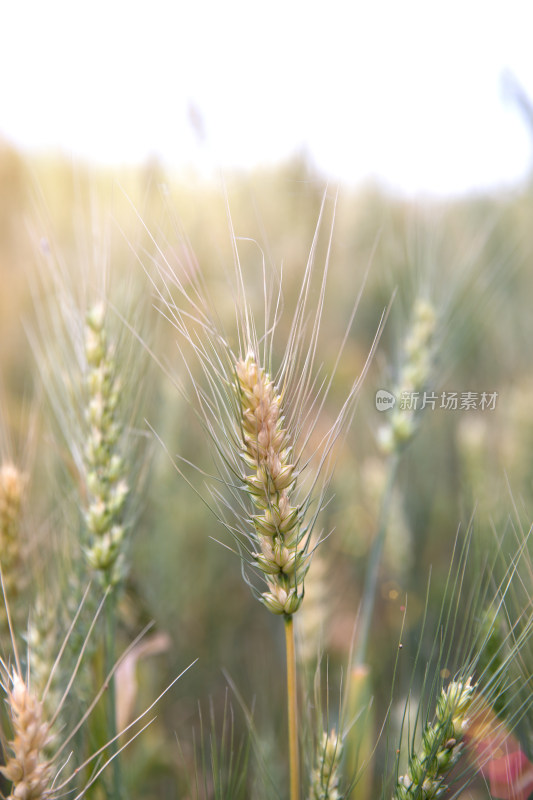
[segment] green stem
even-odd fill
[[[295,644],[293,616],[285,616],[286,651],[287,667],[288,727],[289,737],[290,790],[290,800],[299,800],[300,793],[298,738],[297,701],[296,670]]]
[[[355,655],[354,666],[360,666],[365,663],[370,629],[374,609],[379,568],[386,537],[392,494],[400,458],[398,453],[394,453],[389,460],[388,470],[386,483],[382,497],[379,514],[377,532],[370,553],[368,567],[366,573],[362,599],[360,623],[358,627],[357,644]]]
[[[112,778],[113,784],[111,796],[112,800],[120,800],[123,796],[123,786],[120,759],[118,755],[118,747],[116,719],[116,697],[114,675],[110,681],[107,693],[107,730],[108,740],[114,739],[110,746],[110,757],[112,757]],[[105,626],[105,675],[109,675],[115,664],[116,611],[116,589],[111,589],[104,608]]]

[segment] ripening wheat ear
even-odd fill
[[[126,549],[134,511],[133,505],[145,467],[144,448],[147,437],[138,427],[145,415],[142,405],[149,390],[146,352],[136,349],[127,324],[145,329],[147,305],[142,302],[139,285],[121,264],[110,264],[111,244],[107,222],[94,218],[82,220],[79,247],[68,259],[51,240],[45,248],[35,248],[40,267],[30,285],[34,295],[35,321],[28,331],[36,363],[55,423],[55,439],[74,480],[75,496],[83,522],[81,540],[73,543],[74,558],[85,557],[87,575],[80,574],[82,587],[96,574],[104,589],[121,584],[127,569]]]
[[[297,611],[303,599],[303,581],[307,568],[305,532],[302,536],[298,505],[291,503],[296,483],[295,466],[291,462],[292,448],[288,432],[283,425],[282,400],[268,376],[258,365],[252,353],[236,363],[236,370],[241,399],[242,425],[242,458],[250,471],[245,480],[245,485],[258,512],[252,517],[259,549],[252,555],[258,567],[264,574],[268,589],[261,597],[266,607],[274,613],[290,615]]]
[[[27,480],[26,476],[11,461],[4,461],[0,466],[0,551],[4,572],[4,578],[9,595],[15,599],[20,588],[19,582],[21,578],[22,546],[20,533],[21,507],[23,495]],[[4,610],[2,605],[2,617]]]
[[[127,361],[109,332],[109,315],[104,301],[90,303],[86,309],[77,306],[75,298],[60,297],[59,287],[55,297],[50,297],[50,308],[45,310],[38,307],[41,338],[32,337],[38,365],[58,423],[70,453],[78,479],[77,490],[79,507],[86,524],[82,544],[89,571],[99,576],[104,589],[119,584],[124,572],[124,545],[126,522],[126,503],[130,490],[126,465],[129,455],[133,453],[130,431],[130,411],[125,409],[124,400],[128,396],[123,378],[128,374]],[[60,330],[51,330],[48,319],[55,313],[54,326]],[[67,304],[68,310],[63,318],[61,311]],[[67,287],[61,287],[63,292],[68,295]]]
[[[428,799],[442,796],[447,788],[444,782],[447,776],[459,759],[464,746],[464,738],[470,723],[470,713],[475,697],[475,686],[469,680],[452,682],[442,691],[438,700],[434,721],[426,725],[422,735],[422,743],[418,752],[410,755],[407,772],[399,777],[392,800],[413,800],[417,798]]]
[[[77,677],[84,664],[87,649],[98,618],[109,594],[109,590],[97,609],[70,676],[60,696],[54,692],[55,707],[48,700],[54,678],[76,625],[84,603],[90,591],[89,586],[51,666],[45,686],[38,689],[33,685],[31,640],[28,640],[27,667],[22,668],[11,620],[1,567],[0,580],[10,633],[13,665],[0,658],[0,687],[4,692],[11,732],[3,732],[6,754],[5,765],[0,770],[6,779],[11,782],[11,792],[6,800],[57,800],[68,795],[80,800],[119,753],[151,724],[153,718],[139,728],[139,724],[192,664],[180,673],[142,713],[111,739],[84,759],[75,751],[78,733],[85,725],[108,690],[119,667],[140,642],[147,629],[141,632],[112,666],[101,686],[87,704],[81,717],[70,730],[59,724],[63,707],[74,688]],[[86,780],[79,779],[85,768],[94,767]],[[67,768],[73,754],[76,765],[74,769]]]
[[[134,351],[124,316],[143,330],[145,306],[133,278],[117,265],[112,272],[109,264],[110,244],[105,235],[99,240],[99,225],[92,220],[89,242],[84,219],[81,245],[75,258],[66,263],[62,252],[51,245],[41,252],[41,269],[36,281],[34,306],[36,322],[34,330],[29,332],[36,360],[56,423],[56,440],[73,480],[73,489],[68,496],[76,502],[79,525],[75,524],[68,545],[72,562],[70,592],[77,604],[87,582],[93,580],[93,591],[87,602],[75,636],[69,641],[67,655],[75,660],[78,649],[76,638],[83,640],[100,598],[107,596],[101,622],[102,636],[91,642],[94,651],[100,650],[101,660],[94,658],[95,669],[84,672],[95,681],[97,669],[109,674],[115,661],[118,596],[127,570],[126,548],[134,514],[133,506],[146,465],[144,445],[148,438],[136,425],[142,418],[140,408],[151,385],[145,372],[145,351]],[[103,737],[112,742],[114,796],[119,800],[121,793],[120,760],[114,756],[118,753],[114,681],[107,692],[107,729]]]
[[[191,380],[192,393],[188,393],[180,382],[176,388],[186,396],[212,444],[218,471],[210,483],[210,497],[204,498],[235,541],[243,562],[243,573],[257,598],[273,613],[292,616],[302,603],[305,574],[310,565],[311,535],[324,502],[331,473],[333,448],[351,420],[357,395],[383,324],[383,318],[377,322],[377,336],[367,361],[349,389],[339,413],[317,443],[313,440],[345,343],[351,330],[362,289],[357,295],[332,374],[320,374],[316,360],[325,303],[332,229],[329,238],[325,262],[321,270],[315,261],[326,202],[325,197],[296,302],[291,312],[283,295],[281,279],[275,269],[269,270],[264,259],[257,265],[263,284],[264,306],[256,313],[247,297],[246,282],[239,258],[238,242],[232,232],[235,278],[227,290],[235,299],[235,318],[232,329],[227,331],[207,293],[199,265],[178,274],[159,249],[156,265],[159,278],[151,279],[160,301],[160,311],[180,334],[178,344]],[[283,326],[286,330],[285,341],[279,341]]]
[[[44,753],[52,740],[50,727],[44,716],[42,704],[32,692],[19,673],[15,669],[9,675],[4,667],[6,674],[1,682],[6,696],[6,701],[13,731],[12,738],[7,743],[8,753],[5,766],[0,769],[5,778],[12,783],[12,790],[7,800],[22,798],[26,800],[43,800],[50,797],[52,778],[52,768]]]
[[[502,753],[508,748],[527,761],[512,732],[531,713],[532,693],[523,691],[531,671],[530,646],[533,623],[532,607],[514,607],[514,591],[523,589],[521,570],[527,560],[527,539],[510,557],[484,552],[482,557],[474,551],[473,531],[469,529],[460,547],[458,539],[449,571],[439,618],[431,624],[435,632],[432,651],[424,655],[427,660],[421,693],[431,686],[431,693],[439,687],[433,717],[429,720],[424,700],[415,704],[416,716],[413,723],[410,713],[411,698],[406,702],[401,738],[406,724],[409,742],[407,765],[399,771],[400,748],[397,752],[397,764],[393,800],[409,800],[459,795],[479,770],[485,778],[491,776],[491,760],[499,749]],[[500,616],[505,620],[505,635],[494,636],[494,620]],[[440,677],[451,672],[456,676],[440,689]],[[510,778],[506,793],[496,797],[513,797]],[[500,561],[504,563],[503,573],[498,576]],[[420,649],[415,658],[415,666],[420,654]],[[416,729],[420,723],[420,737]]]
[[[236,239],[232,233],[235,273],[234,295],[236,316],[234,330],[227,334],[206,294],[200,269],[189,270],[180,278],[159,250],[159,280],[153,282],[161,303],[161,311],[182,336],[179,345],[192,381],[192,397],[188,397],[212,444],[219,472],[212,479],[208,503],[235,540],[243,565],[243,575],[258,598],[269,611],[284,618],[286,636],[290,779],[290,800],[300,798],[299,777],[296,672],[293,618],[304,598],[304,580],[312,559],[311,537],[320,511],[324,505],[334,446],[352,418],[357,392],[370,360],[350,387],[338,415],[318,444],[311,447],[312,435],[320,420],[333,377],[320,375],[315,363],[324,308],[332,230],[323,269],[317,271],[315,259],[326,200],[324,196],[320,217],[284,344],[277,343],[286,309],[280,280],[274,271],[269,272],[263,259],[260,267],[264,292],[262,311],[256,314],[249,302]],[[360,294],[354,304],[337,360],[337,365],[351,329]],[[384,319],[378,322],[375,345]]]
[[[311,777],[311,784],[308,800],[339,800],[343,797],[339,790],[339,767],[342,756],[342,739],[333,728],[330,733],[324,732],[316,752],[315,764]]]
[[[421,400],[419,397],[428,386],[428,380],[432,377],[435,367],[435,344],[437,325],[437,315],[432,303],[419,296],[413,306],[411,325],[403,344],[403,360],[394,392],[397,401],[385,425],[381,427],[378,433],[380,446],[384,452],[389,454],[397,452],[407,445],[414,435],[419,424]]]
[[[113,347],[107,340],[105,305],[101,301],[88,310],[86,317],[85,340],[87,405],[84,413],[89,426],[88,437],[84,451],[84,462],[87,493],[87,503],[85,518],[90,539],[86,551],[87,560],[92,569],[102,576],[105,586],[113,586],[121,580],[125,528],[123,521],[125,503],[129,492],[125,463],[120,441],[122,430],[118,408],[121,386]]]

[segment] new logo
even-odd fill
[[[379,411],[387,411],[393,408],[396,402],[396,397],[390,392],[384,389],[381,389],[376,392],[375,401],[376,409]]]

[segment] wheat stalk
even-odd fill
[[[325,199],[280,360],[274,342],[282,318],[283,300],[281,286],[262,264],[264,305],[262,327],[248,300],[236,242],[234,238],[236,335],[227,337],[206,292],[199,267],[178,276],[160,250],[159,281],[152,281],[161,301],[162,313],[182,336],[181,352],[193,383],[192,397],[178,385],[192,405],[213,446],[219,472],[210,481],[210,496],[205,500],[235,540],[243,565],[243,574],[256,596],[269,611],[284,618],[286,638],[290,779],[290,800],[300,798],[296,674],[293,616],[301,606],[304,595],[304,579],[311,562],[311,536],[326,497],[334,446],[352,418],[357,393],[369,362],[353,382],[338,415],[317,444],[310,444],[329,392],[333,376],[318,377],[314,366],[324,305],[331,239],[324,268],[317,284],[314,260]],[[352,325],[360,294],[347,325],[343,345]],[[180,473],[184,476],[184,464],[176,464]],[[198,364],[204,379],[196,377]],[[260,586],[249,574],[258,575]],[[341,345],[335,369],[343,351]],[[314,307],[310,300],[316,290]],[[236,337],[237,347],[229,345]]]

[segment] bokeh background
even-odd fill
[[[530,525],[532,496],[532,213],[533,76],[525,4],[395,3],[282,3],[172,4],[155,1],[149,7],[118,3],[11,3],[4,16],[0,56],[0,352],[3,451],[30,472],[26,517],[28,560],[39,571],[42,542],[72,499],[61,429],[50,410],[31,340],[47,280],[42,273],[42,253],[51,241],[74,278],[93,257],[93,241],[106,241],[109,270],[134,286],[145,303],[139,314],[152,348],[174,376],[187,382],[174,335],[152,306],[152,292],[143,269],[162,254],[177,265],[188,244],[229,326],[233,309],[226,276],[233,262],[228,207],[241,257],[252,293],[257,289],[262,253],[276,270],[283,265],[285,306],[294,305],[324,196],[327,204],[315,259],[322,264],[335,215],[330,274],[318,361],[333,367],[355,295],[364,292],[323,416],[325,429],[364,364],[383,311],[396,293],[387,324],[361,393],[353,424],[337,454],[329,504],[319,525],[330,536],[322,551],[316,618],[328,664],[334,706],[342,670],[346,670],[370,547],[376,528],[385,467],[376,438],[382,420],[374,401],[376,389],[393,387],[414,302],[419,295],[430,299],[442,324],[431,390],[498,393],[495,410],[429,411],[401,464],[382,566],[369,656],[377,733],[386,712],[407,599],[409,608],[403,635],[406,682],[418,643],[430,569],[435,600],[429,611],[436,618],[457,530],[465,530],[472,516],[483,549],[508,532],[513,550],[514,531]],[[241,578],[239,560],[214,541],[225,535],[155,441],[143,456],[150,464],[137,499],[121,637],[125,644],[149,618],[168,639],[166,651],[138,662],[137,708],[145,704],[191,661],[199,660],[162,703],[157,721],[129,757],[129,782],[144,797],[185,797],[200,732],[199,708],[208,727],[211,706],[220,723],[228,691],[235,711],[237,738],[246,730],[245,715],[230,682],[253,713],[265,755],[278,786],[283,784],[283,702],[274,701],[283,685],[283,639],[277,623],[254,600]],[[169,450],[210,470],[210,453],[188,405],[162,370],[152,364],[145,375],[150,386],[139,422],[148,440],[150,425]],[[48,341],[50,364],[62,369],[55,341]],[[132,334],[131,353],[140,345]]]
[[[525,2],[436,2],[383,0],[380,4],[335,0],[328,4],[276,0],[266,8],[255,2],[231,0],[223,5],[207,0],[190,4],[155,0],[149,7],[123,2],[98,0],[89,6],[57,0],[45,4],[29,0],[7,4],[3,12],[0,99],[0,132],[9,141],[31,151],[54,152],[108,164],[137,164],[153,157],[170,168],[208,177],[220,170],[272,165],[302,152],[326,177],[352,184],[371,179],[399,192],[445,194],[512,184],[524,178],[531,156],[530,139],[516,101],[517,89],[533,92],[533,80],[529,41],[530,10]]]

